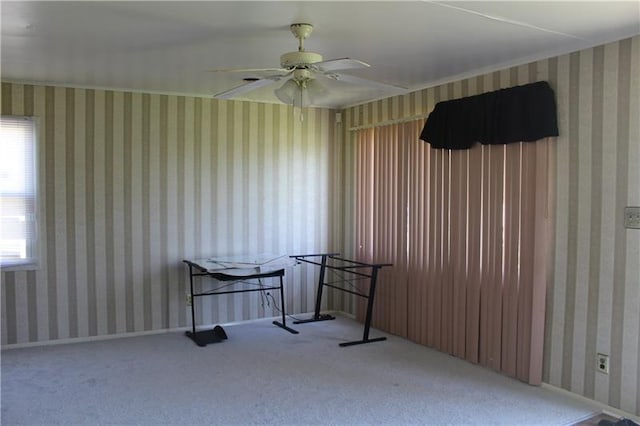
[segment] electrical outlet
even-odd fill
[[[609,374],[609,356],[605,354],[598,353],[597,356],[597,370],[605,374]]]
[[[640,229],[640,207],[625,207],[624,212],[624,227],[628,229]]]
[[[192,304],[192,295],[190,294],[186,294],[186,304],[187,306],[191,306]]]

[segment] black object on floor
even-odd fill
[[[221,326],[217,325],[213,329],[207,330],[203,330],[195,332],[191,331],[186,331],[186,336],[193,340],[197,345],[202,347],[208,344],[213,343],[217,343],[228,338],[225,331]]]
[[[639,424],[631,420],[625,418],[615,421],[606,420],[602,420],[598,422],[598,426],[640,426]]]

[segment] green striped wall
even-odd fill
[[[215,255],[269,252],[290,254],[322,251],[329,248],[332,222],[335,154],[334,111],[323,109],[308,109],[303,121],[287,106],[176,96],[3,83],[2,88],[2,114],[38,116],[39,146],[40,226],[42,263],[37,271],[2,271],[2,345],[7,345],[175,328],[191,325],[186,300],[188,280],[182,259]],[[278,315],[272,304],[263,307],[257,292],[203,299],[196,322],[207,324],[231,322]],[[315,271],[302,265],[286,271],[287,310],[291,313],[310,312],[314,305]]]
[[[640,206],[640,37],[636,37],[562,56],[539,61],[426,89],[409,94],[352,107],[344,112],[344,138],[348,145],[353,142],[351,129],[417,116],[426,117],[436,102],[542,80],[549,81],[556,94],[560,132],[557,139],[555,236],[554,267],[551,287],[547,291],[544,380],[548,383],[640,416],[640,231],[623,228],[623,210],[625,206]],[[611,371],[608,375],[595,371],[598,352],[610,355]],[[353,236],[352,214],[346,214],[344,228]],[[352,300],[345,298],[340,301],[341,309],[353,312]],[[354,176],[352,169],[344,172],[347,178]]]

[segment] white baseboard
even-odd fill
[[[191,330],[191,326],[185,326],[174,328],[142,331],[121,333],[108,335],[90,336],[71,338],[67,338],[43,341],[16,343],[14,344],[2,345],[1,350],[8,350],[35,347],[88,342],[126,338],[175,332],[182,332]],[[205,328],[214,327],[215,325],[228,326],[264,321],[282,320],[282,315],[260,318],[223,323],[205,324],[199,324],[196,328]],[[296,314],[296,316],[313,316],[313,312]]]
[[[177,329],[164,329],[122,333],[106,335],[77,337],[73,338],[66,338],[43,341],[28,342],[2,345],[1,350],[6,350],[19,349],[32,347],[49,346],[66,344],[90,342],[97,341],[117,339],[133,337],[166,333],[168,332],[181,330],[182,328]],[[184,330],[188,329],[186,326]]]
[[[357,315],[342,311],[338,311],[334,312],[328,312],[333,315],[338,315],[354,320],[356,320],[356,316]]]
[[[621,419],[624,418],[629,419],[637,423],[640,423],[640,417],[636,416],[635,415],[610,406],[606,404],[569,391],[546,383],[542,383],[541,387],[552,391],[566,395],[578,400],[584,401],[596,406],[599,410],[601,412],[610,416]]]

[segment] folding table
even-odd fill
[[[194,260],[182,260],[188,265],[190,286],[192,329],[185,334],[199,346],[205,346],[210,343],[216,343],[228,338],[224,330],[220,325],[210,330],[196,330],[195,315],[195,298],[207,296],[273,290],[279,290],[280,294],[282,321],[273,321],[273,324],[294,334],[299,332],[286,325],[286,314],[283,281],[283,277],[285,273],[285,267],[291,265],[291,262],[283,261],[281,257],[271,257],[263,255],[242,258],[254,260],[242,260],[238,257],[230,258],[214,258]],[[194,277],[212,278],[218,284],[212,289],[198,292],[194,290]],[[278,278],[279,284],[264,284],[263,279]]]

